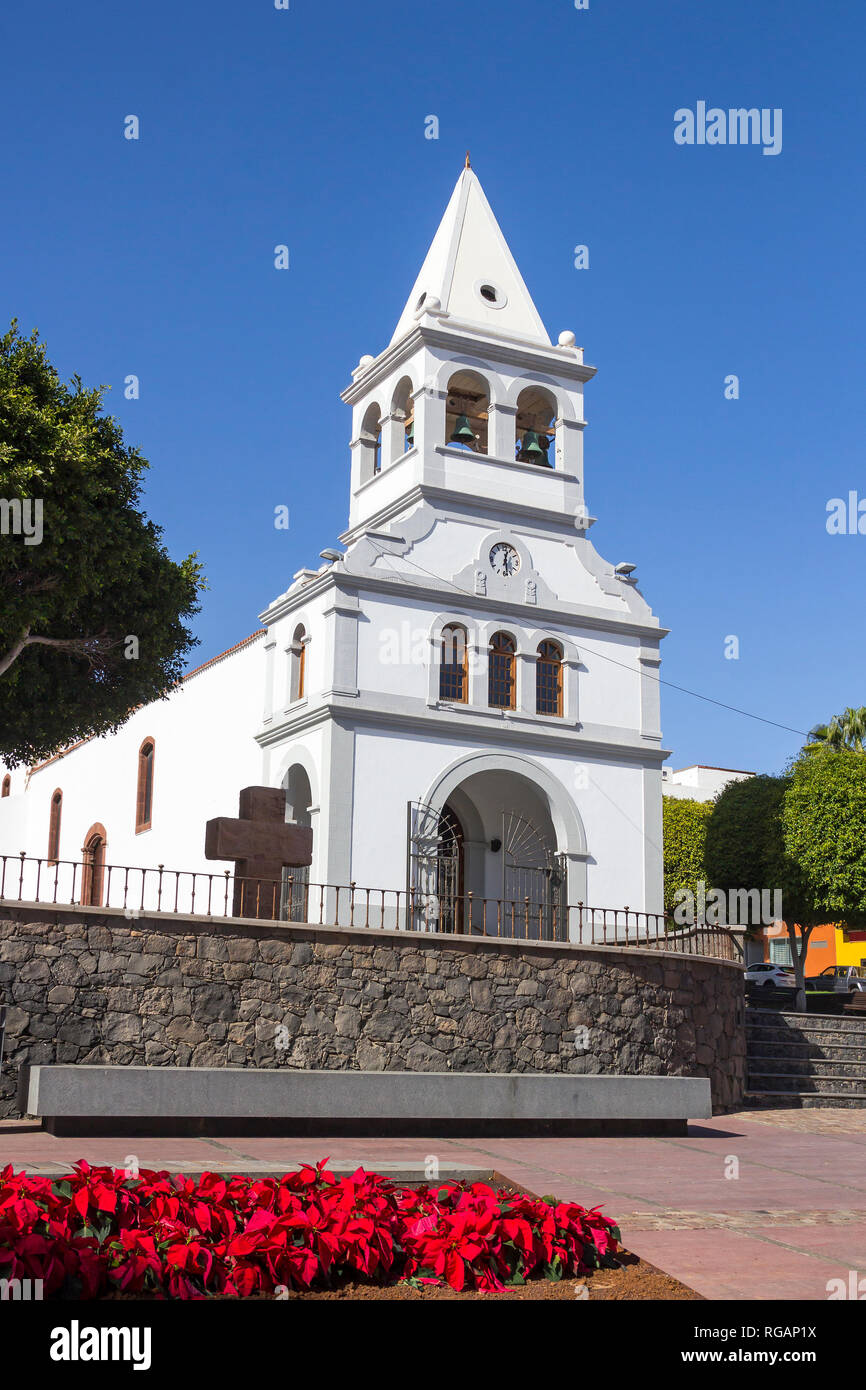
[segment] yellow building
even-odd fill
[[[837,926],[835,930],[836,942],[836,964],[844,966],[858,965],[866,966],[866,930],[850,930]]]

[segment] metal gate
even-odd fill
[[[567,857],[554,851],[534,824],[524,816],[512,811],[502,813],[503,896],[505,912],[513,924],[513,936],[535,939],[564,939],[567,920]]]
[[[408,824],[407,929],[450,933],[462,931],[464,927],[463,872],[463,835],[458,819],[447,805],[441,810],[424,803],[408,803]]]
[[[305,866],[283,867],[280,909],[280,921],[305,922],[309,920],[308,905],[310,866]]]

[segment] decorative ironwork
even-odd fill
[[[522,907],[521,929],[513,934],[526,938],[562,939],[561,927],[566,917],[567,862],[565,856],[556,852],[532,821],[514,811],[505,811],[502,816],[503,900]]]
[[[407,889],[411,929],[451,933],[463,930],[464,921],[463,884],[463,833],[458,817],[448,805],[441,810],[423,803],[409,803],[409,841],[408,852],[409,874]]]

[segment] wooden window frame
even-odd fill
[[[56,788],[52,794],[50,806],[47,862],[51,865],[58,862],[59,858],[63,800],[62,789]]]
[[[464,625],[456,622],[447,624],[442,628],[440,647],[439,700],[449,703],[468,704],[468,633]],[[462,658],[458,661],[446,661],[446,647],[449,643],[449,634],[462,634]],[[453,637],[450,642],[452,649],[457,645]],[[457,694],[453,693],[456,688]]]
[[[497,631],[490,640],[488,655],[488,707],[511,710],[516,709],[516,666],[517,654],[516,641],[507,631]],[[508,702],[498,697],[505,694],[507,688]],[[499,639],[503,639],[500,646],[495,645]],[[501,658],[507,658],[507,662]]]
[[[563,673],[564,653],[560,644],[552,639],[546,639],[538,645],[536,665],[536,713],[545,717],[563,717]],[[555,676],[545,674],[545,667],[549,672],[555,667]],[[554,708],[542,708],[544,704],[554,705]],[[555,658],[551,653],[556,652]]]
[[[143,833],[152,829],[155,767],[155,740],[151,737],[143,739],[138,752],[135,825],[135,834]],[[149,814],[145,815],[147,796],[147,787],[148,765],[150,778],[149,799]],[[145,754],[148,747],[150,751],[149,757]]]
[[[103,903],[107,849],[107,835],[104,826],[100,823],[94,823],[87,832],[82,849],[82,870],[81,901],[82,905],[102,907]],[[90,847],[97,838],[100,842],[98,848],[102,856],[97,859],[97,849]]]

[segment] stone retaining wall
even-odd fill
[[[0,1086],[0,1116],[14,1115],[17,1066],[22,1063],[88,1063],[425,1071],[613,1073],[710,1077],[715,1107],[734,1108],[742,1098],[745,1075],[742,970],[732,963],[625,948],[522,943],[231,921],[160,915],[127,920],[121,911],[78,907],[48,908],[3,905],[0,909],[0,995],[9,1005],[6,1054]]]

